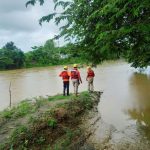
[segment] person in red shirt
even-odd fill
[[[63,84],[63,94],[65,97],[66,93],[68,97],[69,95],[69,85],[70,73],[68,71],[68,67],[66,66],[64,66],[64,71],[62,71],[59,75],[61,78],[62,76]],[[67,94],[66,92],[67,90]]]
[[[74,93],[77,97],[78,91],[78,87],[81,82],[82,84],[82,80],[80,74],[80,73],[77,67],[77,64],[74,64],[73,66],[73,70],[71,70],[71,78],[74,88]]]
[[[93,92],[94,90],[93,82],[94,80],[95,74],[93,70],[92,71],[91,66],[88,66],[87,69],[87,74],[86,81],[88,81],[88,90],[89,92]]]

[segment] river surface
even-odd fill
[[[99,91],[103,91],[102,97],[98,107],[102,119],[101,126],[105,126],[108,125],[112,127],[114,131],[113,138],[116,141],[121,138],[125,138],[130,137],[129,140],[133,139],[139,136],[143,139],[147,139],[148,143],[150,140],[150,70],[148,70],[143,74],[138,73],[134,68],[132,68],[126,63],[122,61],[110,61],[104,63],[96,68],[94,68],[95,74],[96,74],[94,82],[95,90]],[[61,70],[62,70],[62,66],[55,67],[46,67],[40,68],[24,69],[9,71],[0,71],[0,111],[9,106],[9,99],[10,101],[9,92],[9,86],[11,81],[11,86],[12,104],[14,105],[21,101],[21,100],[28,99],[39,96],[54,95],[58,93],[62,93],[62,80],[58,76]],[[79,86],[79,91],[87,90],[86,73],[86,68],[81,68],[80,70],[83,83]],[[95,136],[97,139],[101,138],[102,134],[99,130],[102,129],[98,128]],[[70,84],[70,91],[73,92],[72,84]]]

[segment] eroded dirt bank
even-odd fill
[[[150,148],[150,142],[146,135],[143,135],[143,131],[139,131],[139,133],[136,132],[136,130],[138,129],[135,127],[136,126],[130,125],[123,131],[121,131],[117,129],[112,125],[105,122],[103,117],[102,117],[100,113],[97,109],[97,107],[95,107],[91,113],[84,118],[83,118],[82,122],[84,123],[79,127],[81,127],[84,134],[85,139],[82,149],[87,150],[149,150]],[[137,125],[142,127],[142,130],[146,130],[148,134],[149,132],[148,127],[143,127],[140,123]],[[135,132],[136,133],[136,137],[135,134]]]
[[[93,114],[93,118],[89,118],[89,120],[84,121],[85,124],[83,125],[82,130],[84,130],[85,137],[87,137],[85,141],[83,146],[84,150],[149,150],[150,148],[150,143],[145,137],[141,139],[140,140],[140,135],[137,135],[137,137],[127,136],[128,133],[126,132],[130,132],[130,129],[125,130],[127,131],[122,132],[118,131],[112,126],[103,122],[102,118],[99,116],[94,117],[94,115]],[[132,134],[131,132],[130,134]]]
[[[28,101],[23,102],[17,107],[11,110],[6,110],[0,114],[0,149],[6,149],[4,150],[12,149],[19,150],[23,149],[42,150],[48,149],[47,150],[53,149],[52,150],[66,149],[64,150],[71,149],[85,149],[86,145],[88,148],[91,146],[86,143],[87,138],[91,135],[85,135],[81,124],[85,117],[99,102],[101,93],[97,92],[91,93],[83,92],[77,97],[72,96],[63,98],[61,97],[52,98],[54,97],[42,98],[36,99],[35,104]]]

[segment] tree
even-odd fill
[[[63,6],[61,7],[65,10],[61,13],[57,13],[55,12],[41,18],[40,20],[40,24],[44,21],[48,22],[52,19],[54,19],[56,24],[58,24],[62,21],[66,20],[66,25],[61,27],[61,31],[60,36],[65,36],[66,39],[74,38],[77,46],[81,50],[81,54],[85,53],[84,54],[85,58],[90,61],[96,64],[101,62],[102,60],[112,58],[117,58],[121,56],[125,57],[128,61],[134,67],[145,67],[150,65],[150,36],[149,38],[150,30],[150,7],[149,0],[113,0],[75,0],[69,1],[53,0],[55,4],[54,10],[59,6]],[[26,6],[30,4],[34,6],[36,2],[40,2],[41,6],[44,2],[44,0],[31,0],[27,2]]]
[[[6,69],[8,65],[9,67],[10,63],[12,65],[13,64],[13,60],[9,57],[6,55],[5,56],[5,52],[4,49],[0,49],[0,69]]]
[[[55,46],[55,44],[53,40],[51,39],[45,42],[44,46],[40,46],[38,47],[36,46],[32,47],[33,51],[28,52],[25,54],[26,58],[25,61],[26,59],[25,63],[26,61],[26,66],[34,66],[47,65],[58,64],[59,62],[59,58],[60,58],[58,49]]]
[[[58,48],[57,49],[54,42],[51,38],[49,41],[48,39],[45,43],[43,47],[43,51],[47,53],[47,55],[49,58],[50,59],[54,61],[56,59],[57,62],[59,56],[57,55],[59,55]]]
[[[81,54],[79,50],[78,51],[78,47],[75,46],[77,45],[70,43],[66,44],[65,46],[61,47],[59,47],[60,54],[68,55],[70,57],[80,57],[80,53]]]
[[[24,64],[24,53],[19,49],[15,46],[13,42],[9,42],[1,49],[0,50],[0,69],[13,69],[22,67]]]

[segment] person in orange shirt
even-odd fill
[[[94,90],[93,82],[94,80],[95,74],[90,65],[89,67],[88,65],[87,70],[87,74],[86,81],[88,81],[88,90],[89,92],[93,92]]]
[[[65,97],[66,94],[66,90],[67,92],[67,96],[69,96],[69,85],[70,73],[68,71],[68,67],[66,66],[64,66],[64,70],[58,75],[61,77],[62,77],[63,83],[63,94]]]
[[[74,93],[77,97],[78,91],[78,87],[81,82],[82,84],[82,78],[81,80],[80,72],[79,72],[77,64],[74,64],[73,66],[73,70],[71,70],[71,78],[74,88]]]

